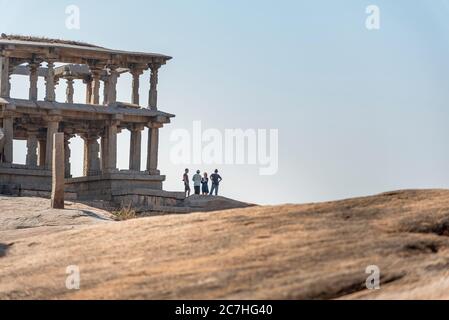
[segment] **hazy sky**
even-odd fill
[[[183,190],[181,178],[185,165],[175,165],[169,160],[171,131],[182,128],[192,130],[193,121],[201,120],[204,128],[279,129],[279,172],[273,176],[259,176],[259,166],[241,165],[220,166],[223,178],[222,193],[232,198],[261,203],[295,203],[330,200],[408,188],[449,188],[449,0],[345,1],[325,0],[293,1],[236,1],[232,0],[174,1],[83,1],[36,1],[0,0],[1,9],[0,32],[79,40],[117,49],[165,53],[175,58],[160,71],[159,92],[160,109],[177,115],[173,122],[161,131],[160,170],[167,175],[166,190]],[[81,30],[69,30],[65,27],[66,5],[79,5],[81,17]],[[365,27],[367,5],[377,5],[380,9],[380,30],[370,31]],[[119,137],[119,166],[126,167],[128,160],[129,136],[125,133]],[[118,100],[130,101],[130,77],[124,76],[119,81]],[[73,170],[79,173],[81,169],[82,150],[80,141],[73,141]],[[14,79],[13,96],[27,96],[27,79]],[[148,100],[148,75],[144,76],[141,93],[143,102]],[[24,148],[16,148],[16,160],[24,159]],[[58,87],[58,99],[63,101],[65,86]],[[82,100],[84,93],[78,84],[77,99]],[[199,166],[201,170],[213,170],[216,166]]]

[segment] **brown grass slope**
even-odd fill
[[[0,299],[209,299],[320,299],[343,298],[449,298],[449,223],[449,190],[414,191],[410,190],[329,203],[238,209],[218,212],[145,218],[115,223],[91,214],[85,214],[93,223],[83,223],[66,227],[36,224],[25,229],[9,221],[10,227],[0,228]],[[382,278],[381,290],[367,291],[364,286],[367,275],[364,271],[368,265],[380,266]],[[65,288],[66,267],[70,265],[78,265],[81,271],[81,290],[71,292]],[[2,208],[10,201],[20,201],[19,199],[1,198]],[[5,225],[5,209],[0,211],[0,224]],[[35,205],[28,207],[30,211],[43,209]]]

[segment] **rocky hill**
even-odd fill
[[[48,210],[48,200],[41,199],[0,197],[0,299],[289,299],[380,299],[449,298],[449,192],[445,190],[412,190],[387,193],[375,196],[327,203],[249,208],[183,215],[167,215],[115,222],[110,213],[78,204],[68,204],[66,211]],[[366,268],[369,264],[379,266],[381,273],[381,290],[370,291],[365,288]],[[80,268],[81,288],[73,291],[66,289],[67,267],[74,265]]]

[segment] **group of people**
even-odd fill
[[[192,178],[194,186],[195,195],[213,195],[218,196],[219,187],[221,180],[222,182],[222,178],[219,174],[219,171],[217,170],[209,177],[206,171],[201,177],[201,172],[199,169]],[[189,174],[189,169],[186,169],[183,178],[185,188],[186,196],[189,197],[191,193]],[[212,182],[210,191],[209,189],[209,179]]]

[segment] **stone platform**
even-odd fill
[[[106,173],[95,176],[65,179],[65,197],[67,200],[88,201],[104,201],[113,206],[129,207],[129,206],[143,210],[151,210],[162,207],[175,207],[182,206],[185,199],[184,192],[170,192],[162,190],[162,184],[166,176],[156,175],[150,175],[142,172],[118,171],[114,173]],[[21,196],[25,196],[49,198],[51,193],[51,171],[19,165],[12,165],[0,164],[0,193]]]

